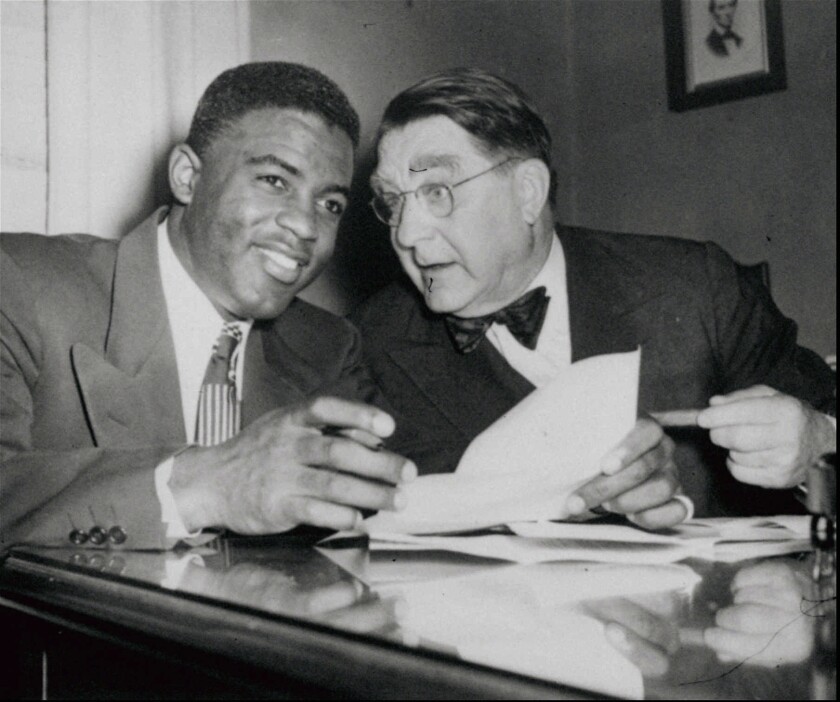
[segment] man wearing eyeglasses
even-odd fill
[[[763,490],[798,485],[811,459],[836,445],[835,427],[819,410],[833,409],[833,375],[815,355],[795,345],[795,325],[781,316],[764,288],[743,278],[734,263],[718,246],[658,237],[638,237],[554,226],[551,207],[555,187],[550,137],[542,119],[517,87],[476,69],[458,69],[431,76],[394,98],[385,111],[378,139],[378,162],[372,180],[374,213],[390,228],[391,242],[413,287],[397,283],[376,294],[356,315],[376,379],[403,419],[396,442],[424,473],[453,471],[470,441],[535,388],[550,382],[564,366],[586,357],[643,347],[639,402],[642,415],[632,432],[603,458],[600,475],[574,493],[566,506],[577,515],[592,510],[617,513],[646,528],[669,527],[689,517],[693,502],[701,514],[791,510],[790,492]],[[702,407],[694,429],[675,441],[646,412]]]

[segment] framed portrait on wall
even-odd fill
[[[784,89],[786,80],[780,0],[662,0],[666,54],[666,69],[668,85],[668,103],[671,110],[680,111]]]

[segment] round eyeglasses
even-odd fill
[[[406,196],[413,194],[424,208],[432,215],[439,218],[449,217],[454,209],[454,196],[452,191],[457,187],[462,185],[490,172],[514,160],[522,160],[516,157],[510,157],[474,175],[450,185],[442,183],[433,182],[422,185],[415,189],[396,193],[392,192],[377,193],[370,202],[371,207],[379,220],[391,227],[399,226]]]

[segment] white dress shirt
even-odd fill
[[[157,226],[158,259],[164,297],[174,345],[186,439],[189,444],[194,441],[197,407],[200,390],[213,347],[226,321],[188,274],[172,249],[165,219]],[[160,463],[155,472],[156,491],[161,504],[163,521],[167,524],[167,537],[178,538],[196,535],[188,533],[177,511],[174,499],[168,485],[175,456]],[[241,397],[245,346],[254,320],[240,322],[243,337],[235,352],[237,397]]]
[[[546,262],[529,287],[528,291],[544,286],[550,299],[536,348],[531,350],[522,345],[510,332],[506,326],[494,323],[487,331],[487,338],[514,369],[537,387],[542,387],[556,377],[560,371],[571,364],[571,346],[565,260],[563,249],[558,237],[554,235]]]

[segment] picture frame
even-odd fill
[[[781,0],[662,0],[669,110],[678,112],[786,89],[786,76],[781,9]]]

